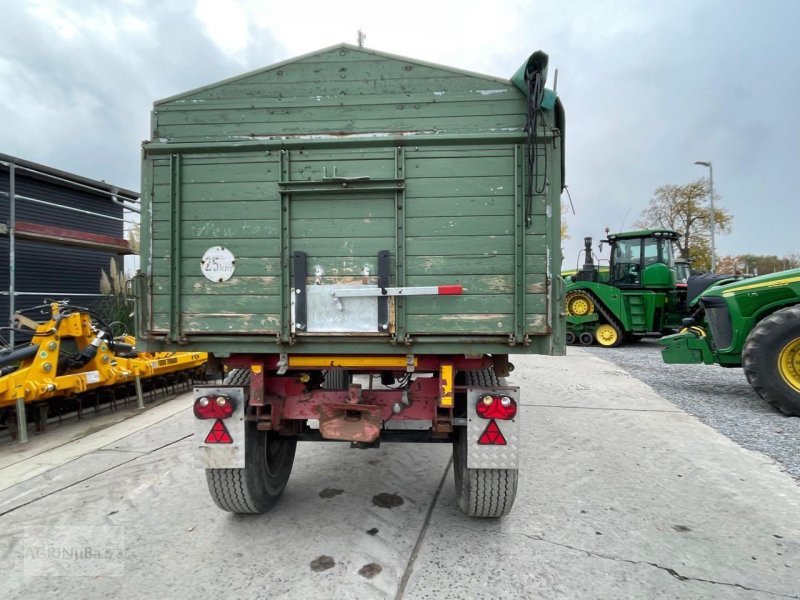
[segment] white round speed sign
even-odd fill
[[[216,282],[223,282],[229,280],[233,275],[235,268],[235,256],[227,249],[220,246],[215,246],[206,250],[201,260],[201,270],[204,276],[211,281]]]

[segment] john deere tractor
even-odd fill
[[[665,362],[671,364],[701,363],[716,364],[725,367],[742,367],[750,384],[762,398],[788,415],[800,416],[800,268],[710,287],[699,296],[699,309],[683,322],[685,326],[680,333],[663,338],[659,343],[663,345],[662,356]]]
[[[673,245],[680,235],[673,230],[659,229],[608,234],[607,239],[600,242],[600,249],[604,243],[610,244],[610,257],[608,269],[595,264],[592,249],[592,237],[585,238],[584,267],[566,279],[567,343],[589,345],[596,342],[601,346],[612,347],[647,336],[659,336],[676,331],[690,310],[690,301],[708,286],[732,279],[727,274],[689,278],[688,283],[678,282]]]

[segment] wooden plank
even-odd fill
[[[526,294],[545,294],[547,290],[546,281],[546,275],[542,273],[535,274],[526,274],[525,279],[525,286]]]
[[[437,178],[407,179],[406,193],[408,198],[432,198],[445,197],[506,196],[513,193],[513,178],[509,177],[486,177]]]
[[[281,291],[279,278],[274,276],[250,276],[234,277],[224,282],[213,282],[202,276],[182,276],[181,281],[181,290],[183,294],[234,295],[248,295],[279,296]],[[157,295],[170,293],[169,277],[163,276],[153,276],[153,293]]]
[[[504,314],[490,313],[488,314],[457,314],[435,315],[408,315],[406,322],[406,328],[410,333],[443,334],[483,334],[508,335],[513,329],[513,314]]]
[[[209,202],[255,200],[276,200],[279,196],[277,182],[228,182],[220,183],[183,184],[183,202],[187,204],[194,202]],[[157,201],[167,197],[168,187],[163,185],[154,185],[154,197]]]
[[[199,295],[186,295],[181,298],[181,312],[185,315],[197,314],[220,315],[246,315],[275,314],[279,312],[281,300],[280,296],[250,295],[236,295],[226,296],[201,294]],[[153,299],[154,308],[161,306],[166,306],[169,301],[168,295],[158,295],[154,294]]]
[[[436,274],[438,275],[406,275],[406,285],[413,286],[463,285],[463,292],[464,296],[477,295],[511,294],[513,290],[514,280],[513,275],[509,274],[499,275],[476,275],[472,274],[464,275]]]
[[[253,277],[277,275],[280,273],[280,257],[271,258],[265,257],[241,257],[237,256],[235,268],[234,277]],[[181,271],[185,276],[202,277],[200,266],[200,258],[183,258],[181,265]],[[169,258],[157,257],[153,262],[153,277],[169,276]]]
[[[326,60],[307,60],[295,62],[255,74],[241,81],[247,83],[268,85],[274,82],[305,84],[310,81],[319,82],[339,82],[343,80],[362,79],[377,80],[388,79],[426,78],[450,77],[460,75],[453,71],[403,60],[372,56],[374,57],[355,60],[342,61],[342,57],[337,57],[334,61]],[[500,83],[488,82],[494,86],[500,87]],[[474,78],[481,83],[487,80],[480,78]]]
[[[379,251],[390,249],[394,242],[383,238],[320,238],[318,239],[302,239],[292,240],[292,251],[302,250],[308,253],[310,260],[318,261],[322,258],[357,256],[377,256]]]
[[[459,160],[467,158],[505,158],[513,160],[514,156],[513,146],[506,143],[482,144],[475,143],[467,146],[461,145],[443,145],[414,147],[407,150],[408,159],[449,158]]]
[[[546,255],[542,254],[538,254],[534,255],[528,254],[525,261],[526,270],[526,274],[544,274],[547,272]]]
[[[409,198],[406,203],[407,217],[468,216],[495,215],[513,215],[513,196],[510,192],[507,196],[452,197],[426,198]]]
[[[376,95],[314,96],[299,98],[286,98],[269,95],[255,98],[208,99],[201,102],[180,101],[168,104],[160,104],[155,107],[156,114],[202,112],[210,109],[240,111],[255,109],[283,109],[297,107],[318,107],[336,110],[353,106],[360,106],[364,107],[433,104],[446,106],[467,103],[483,102],[489,106],[499,102],[516,103],[519,108],[512,111],[513,113],[526,114],[526,98],[521,92],[515,91],[501,100],[490,95],[478,97],[472,92],[463,93],[449,90],[446,95],[405,93]]]
[[[198,314],[182,315],[182,329],[185,334],[276,334],[279,327],[280,317],[276,314],[238,315],[227,315],[221,316],[214,314]],[[153,322],[155,330],[164,330],[168,328],[170,315],[160,312],[153,314]]]
[[[431,255],[409,256],[406,262],[407,277],[414,275],[505,275],[513,272],[513,256],[497,254],[463,254],[452,256]],[[542,265],[545,258],[541,257]]]
[[[256,219],[278,219],[280,207],[278,199],[277,200],[233,201],[191,203],[184,203],[182,215],[185,221],[214,220],[241,219],[246,217]],[[169,219],[169,206],[161,201],[152,204],[153,214],[153,221],[164,221]]]
[[[526,332],[533,334],[540,334],[547,333],[547,318],[545,314],[528,314],[525,321],[526,325]]]
[[[482,97],[492,100],[517,97],[519,92],[512,86],[498,82],[453,73],[440,76],[417,78],[372,79],[364,77],[356,79],[344,79],[329,81],[279,82],[259,82],[239,81],[208,89],[192,96],[185,96],[185,100],[200,99],[204,100],[257,98],[265,96],[287,98],[312,98],[330,96],[404,94],[431,94],[437,92],[473,94],[477,99]],[[446,101],[443,93],[440,99]]]
[[[545,294],[541,293],[526,294],[526,300],[525,304],[526,310],[526,315],[537,314],[546,314],[547,310],[547,298]]]
[[[411,116],[369,119],[355,118],[344,118],[316,121],[257,122],[235,123],[220,123],[181,125],[159,125],[153,135],[171,138],[176,141],[188,140],[235,139],[250,139],[256,137],[320,134],[340,134],[345,130],[348,134],[367,133],[413,132],[487,133],[521,131],[525,125],[525,117],[521,113],[510,115],[494,115],[488,118],[484,116],[454,115],[443,117],[415,117]]]
[[[376,194],[360,193],[357,198],[337,196],[333,197],[317,195],[317,201],[303,201],[296,196],[292,197],[291,212],[291,219],[297,220],[330,219],[332,215],[343,215],[352,210],[354,202],[359,203],[358,207],[359,213],[364,218],[372,219],[389,218],[394,219],[394,207],[391,199],[387,200],[385,193]]]
[[[525,115],[525,104],[518,99],[496,100],[490,102],[470,96],[459,102],[452,102],[429,98],[415,102],[409,102],[408,96],[399,97],[396,102],[377,102],[369,104],[334,104],[318,102],[315,98],[284,100],[276,105],[267,107],[246,105],[228,108],[221,107],[216,103],[181,111],[177,110],[156,111],[158,128],[180,125],[267,123],[317,122],[341,120],[379,120],[395,118],[432,118],[458,116],[488,117],[498,115]]]
[[[215,239],[219,240],[238,239],[262,239],[275,238],[278,234],[279,222],[273,219],[265,220],[253,219],[249,220],[226,220],[182,221],[180,229],[181,239],[185,241],[195,239]],[[169,221],[155,221],[152,229],[154,238],[163,238],[169,234],[170,226]]]
[[[313,274],[318,266],[322,269],[323,275],[320,280],[322,284],[341,283],[341,278],[349,278],[358,281],[362,280],[365,267],[369,269],[371,282],[377,275],[377,254],[373,256],[310,256],[309,261],[309,274],[310,283],[316,282],[316,278]],[[390,273],[395,274],[395,260],[392,256],[390,266]]]
[[[411,315],[435,315],[466,314],[483,315],[489,313],[513,313],[513,297],[509,295],[467,295],[465,296],[438,296],[430,297],[410,296],[406,298],[406,314],[408,319]]]
[[[547,251],[546,238],[545,234],[530,234],[526,236],[525,248],[528,258],[526,258],[526,264],[530,262],[530,257],[533,256],[533,257],[546,255]]]
[[[231,251],[238,261],[241,257],[260,258],[276,258],[280,256],[280,242],[276,239],[235,239],[210,238],[203,240],[183,240],[182,245],[183,256],[187,258],[201,258],[208,248],[218,245],[223,245]],[[170,260],[168,239],[154,239],[152,243],[154,262],[158,260]]]
[[[406,177],[412,178],[441,177],[448,177],[513,176],[514,166],[513,157],[478,157],[472,158],[462,157],[457,160],[447,157],[430,157],[414,158],[409,157],[406,161]]]
[[[442,256],[474,254],[476,250],[481,250],[484,256],[500,254],[512,254],[514,240],[513,236],[463,236],[453,235],[451,236],[409,237],[406,241],[406,255],[411,256],[424,256],[437,255]]]
[[[295,181],[310,180],[319,181],[326,177],[331,178],[334,173],[333,168],[336,167],[336,177],[368,177],[374,179],[390,179],[394,177],[394,157],[377,159],[362,159],[355,157],[345,159],[341,157],[323,160],[318,159],[298,161],[293,160],[291,164],[290,173],[291,180]]]
[[[504,236],[513,234],[514,220],[513,214],[502,216],[458,216],[406,218],[406,235],[411,236],[438,236],[455,235],[462,236],[485,235],[497,235]]]
[[[292,240],[344,237],[351,238],[382,238],[393,242],[395,230],[395,223],[394,218],[376,218],[366,217],[362,218],[354,217],[352,218],[336,218],[299,220],[292,218],[290,226],[290,233]],[[355,203],[343,214],[358,212],[359,203]]]
[[[207,161],[199,162],[193,157],[185,159],[182,164],[182,181],[183,185],[202,183],[251,182],[276,182],[279,178],[278,167],[275,160],[265,157],[258,161],[251,159],[246,162],[242,162],[240,157],[234,154],[227,159],[216,159],[212,162]],[[169,170],[164,168],[157,168],[154,173],[154,183],[158,185],[167,184],[169,180]]]

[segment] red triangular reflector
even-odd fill
[[[214,424],[211,429],[204,442],[208,444],[213,444],[217,443],[222,444],[228,444],[233,442],[232,437],[231,437],[222,420],[218,419]]]
[[[484,431],[478,439],[478,444],[483,445],[505,445],[507,444],[506,440],[494,419],[489,423]]]

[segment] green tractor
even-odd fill
[[[665,363],[672,364],[705,363],[729,367],[742,367],[750,384],[762,398],[788,415],[800,416],[800,269],[794,269],[707,288],[699,297],[698,308],[693,317],[684,320],[684,328],[680,333],[658,340],[663,345],[662,356]]]
[[[688,277],[688,261],[681,261],[677,266],[672,245],[680,236],[676,231],[663,229],[607,234],[607,239],[600,242],[600,249],[607,242],[610,246],[610,260],[607,268],[595,264],[592,251],[592,237],[585,238],[584,267],[566,278],[565,304],[567,327],[567,343],[589,345],[595,343],[605,347],[615,347],[626,341],[634,341],[645,336],[659,336],[676,331],[689,313],[690,300],[710,285],[731,279],[726,275]],[[678,271],[682,273],[678,282]]]

